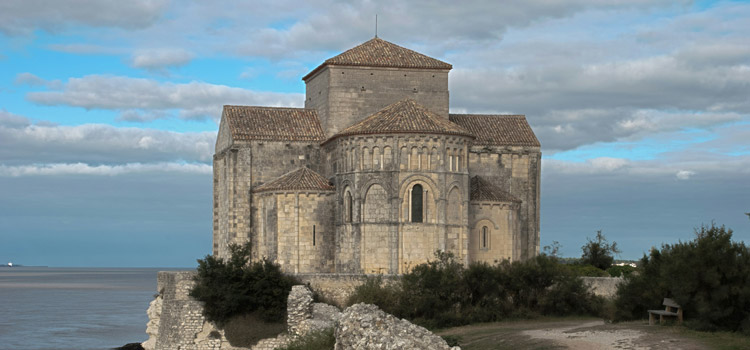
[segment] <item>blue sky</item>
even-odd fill
[[[135,1],[104,0],[94,1],[13,0],[0,2],[0,259],[31,265],[70,266],[195,266],[195,260],[211,251],[211,157],[222,104],[302,106],[304,85],[300,78],[327,58],[370,39],[374,33],[374,15],[379,14],[379,37],[450,63],[451,112],[525,114],[543,145],[541,245],[559,241],[565,256],[580,256],[580,247],[599,230],[622,248],[621,258],[637,258],[654,246],[693,239],[693,228],[713,222],[735,229],[735,240],[750,240],[750,153],[750,5],[746,2],[615,0],[577,0],[558,4],[545,1],[504,2],[366,1],[228,1],[200,2],[161,0]]]

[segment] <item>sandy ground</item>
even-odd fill
[[[637,340],[646,334],[639,331],[627,329],[619,330],[595,330],[591,327],[604,326],[604,321],[593,321],[570,327],[538,329],[524,331],[522,334],[538,339],[544,339],[549,340],[572,349],[588,350],[603,349],[644,350],[648,350],[648,348],[637,344]]]
[[[534,339],[542,339],[551,341],[556,344],[571,349],[591,350],[600,349],[641,350],[662,349],[702,350],[704,347],[683,338],[667,334],[655,334],[646,328],[642,330],[606,324],[602,321],[592,321],[574,325],[559,327],[545,328],[526,330],[521,333]]]

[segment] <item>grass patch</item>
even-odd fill
[[[321,331],[315,332],[294,341],[286,347],[277,350],[333,350],[335,343],[334,331],[332,327]]]
[[[693,330],[685,327],[677,326],[672,327],[666,326],[658,327],[660,332],[672,332],[679,336],[685,337],[704,344],[707,348],[717,350],[745,350],[750,348],[750,336],[747,336],[740,333],[723,331],[713,332],[705,332]]]

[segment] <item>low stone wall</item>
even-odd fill
[[[624,279],[621,277],[582,277],[583,282],[589,286],[589,287],[595,295],[600,296],[607,298],[612,298],[616,295],[617,289],[620,283],[622,283]]]
[[[157,286],[158,294],[155,300],[151,303],[148,311],[149,321],[147,328],[148,340],[141,345],[147,350],[211,350],[230,349],[221,343],[229,344],[222,334],[212,323],[206,321],[202,313],[202,304],[189,296],[190,291],[194,285],[195,272],[189,271],[181,272],[159,272],[157,276]]]
[[[226,338],[223,331],[203,317],[203,304],[188,295],[195,284],[194,279],[195,271],[186,272],[158,272],[157,285],[158,294],[147,311],[149,318],[146,332],[150,338],[141,345],[147,350],[247,350],[248,348],[233,347]],[[277,338],[263,339],[249,350],[270,350],[287,345],[290,340],[314,330],[332,327],[340,311],[332,306],[313,302],[312,294],[305,286],[294,286],[288,301],[288,317],[287,324],[289,332],[280,334]],[[317,285],[326,286],[329,291],[340,285],[332,282],[335,278],[323,278]],[[358,279],[342,278],[342,285],[347,285]]]
[[[312,290],[322,297],[325,301],[340,307],[344,307],[349,297],[357,287],[363,284],[366,280],[368,276],[373,277],[377,275],[353,274],[297,274],[296,276],[301,282],[310,286]],[[381,275],[382,280],[386,283],[391,283],[398,280],[400,276],[390,275]]]

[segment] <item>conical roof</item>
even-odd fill
[[[376,113],[334,135],[329,141],[338,137],[343,136],[365,134],[419,133],[459,135],[473,137],[470,132],[458,125],[430,111],[425,107],[419,104],[415,101],[407,98],[390,105]]]
[[[255,188],[253,192],[276,191],[332,191],[336,189],[328,180],[321,175],[310,169],[303,167],[283,175],[276,179]]]
[[[477,175],[470,179],[470,201],[484,201],[507,202],[520,202],[522,201],[501,189],[485,179]]]
[[[452,69],[452,65],[417,52],[400,46],[376,37],[329,59],[301,79],[306,80],[327,65],[359,66],[374,67],[410,68],[425,69],[443,69],[448,70]]]

